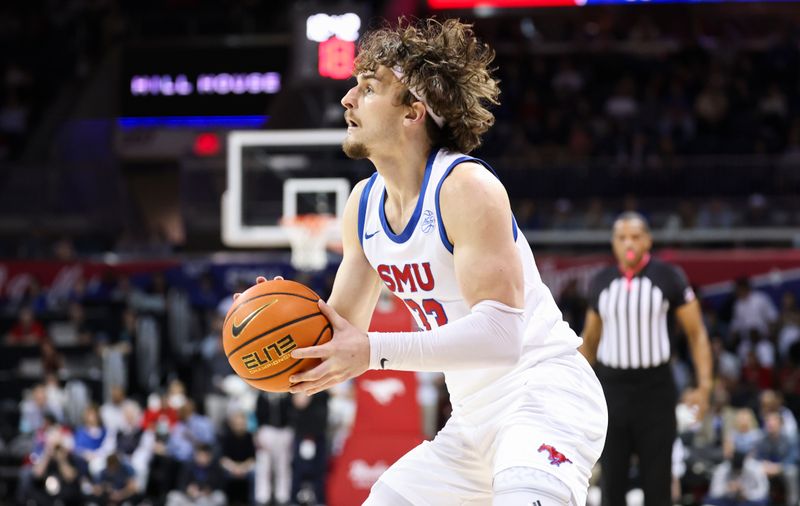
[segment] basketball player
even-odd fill
[[[538,272],[528,243],[516,225],[505,189],[486,163],[464,154],[476,148],[495,119],[486,106],[498,103],[498,86],[489,69],[494,52],[475,38],[470,26],[454,20],[427,20],[369,32],[364,36],[356,62],[357,83],[342,99],[348,128],[343,150],[350,158],[369,158],[377,172],[354,187],[343,217],[343,258],[328,303],[320,302],[321,309],[333,324],[334,336],[328,344],[292,351],[295,358],[319,357],[324,361],[312,370],[292,376],[292,391],[314,394],[371,369],[444,372],[453,407],[452,418],[433,440],[419,445],[387,470],[373,487],[365,504],[374,506],[493,504],[497,506],[585,504],[591,470],[603,448],[608,417],[602,388],[588,363],[577,350],[581,341],[565,322]],[[422,330],[418,332],[366,333],[383,284],[406,303]]]

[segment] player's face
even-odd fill
[[[640,220],[634,219],[628,220],[619,220],[615,223],[613,232],[612,243],[614,254],[619,263],[628,267],[632,267],[638,265],[645,253],[649,251],[652,245],[651,235],[647,232],[646,227]]]
[[[381,66],[374,72],[367,72],[357,75],[357,84],[347,92],[341,101],[346,110],[344,115],[348,126],[346,138],[343,143],[343,151],[350,157],[355,159],[366,158],[389,143],[396,141],[399,129],[402,124],[402,107],[396,99],[402,85],[388,68]]]

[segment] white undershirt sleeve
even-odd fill
[[[521,356],[524,330],[524,310],[510,307],[497,301],[485,300],[474,305],[469,314],[442,327],[428,331],[383,333],[379,332],[369,332],[370,350],[370,369],[381,369],[442,372],[474,368],[515,365]]]

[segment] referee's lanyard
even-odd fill
[[[626,282],[625,286],[627,291],[630,291],[632,286],[632,279],[646,266],[650,259],[650,253],[648,252],[643,255],[643,256],[639,263],[632,268],[628,269],[621,265],[619,265],[619,269],[624,276],[625,276]]]

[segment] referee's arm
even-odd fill
[[[583,342],[579,350],[591,365],[595,365],[597,351],[602,332],[602,320],[599,314],[594,309],[589,308],[586,314],[584,326],[582,334]]]
[[[691,391],[687,395],[688,402],[697,407],[698,411],[696,415],[696,420],[702,420],[708,407],[710,393],[712,385],[712,356],[707,331],[702,320],[699,302],[695,299],[677,308],[675,314],[687,337],[690,348],[696,376],[697,388]]]

